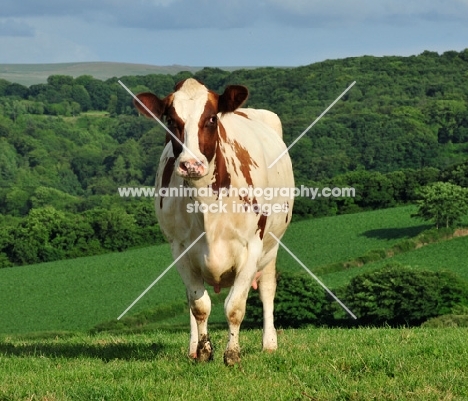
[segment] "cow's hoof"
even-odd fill
[[[202,362],[210,361],[213,360],[214,352],[212,344],[210,341],[208,336],[204,336],[198,343],[197,352],[197,361]]]
[[[224,362],[226,366],[232,366],[236,364],[240,363],[241,360],[240,355],[240,351],[238,350],[226,350],[224,354]]]

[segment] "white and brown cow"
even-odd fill
[[[156,180],[156,189],[189,186],[196,189],[211,187],[215,193],[183,197],[165,196],[156,199],[156,210],[160,226],[171,244],[173,257],[177,259],[203,232],[207,233],[177,262],[177,268],[185,284],[190,307],[190,321],[191,329],[189,355],[201,361],[213,359],[213,349],[208,337],[207,324],[211,308],[210,298],[205,288],[205,283],[214,287],[215,292],[231,287],[224,304],[229,327],[229,339],[224,356],[225,364],[230,365],[240,361],[239,330],[245,313],[247,296],[251,285],[259,290],[264,312],[263,350],[274,350],[278,347],[273,318],[273,305],[276,286],[275,268],[278,244],[269,232],[281,239],[291,219],[293,199],[284,193],[266,201],[263,196],[219,196],[223,188],[294,188],[294,182],[290,158],[286,153],[271,169],[267,168],[285,149],[280,121],[277,115],[266,110],[238,109],[248,97],[248,90],[244,86],[232,85],[227,87],[222,95],[216,94],[194,79],[188,79],[176,85],[174,92],[162,99],[150,93],[139,94],[138,98],[158,118],[164,117],[168,127],[184,146],[169,135],[161,158]],[[219,206],[211,212],[188,213],[195,203]],[[281,211],[269,215],[258,211],[265,204],[286,205]],[[151,115],[136,101],[136,106],[142,114]],[[234,208],[243,203],[245,214]]]

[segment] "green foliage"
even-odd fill
[[[396,264],[389,264],[381,269],[360,275],[353,278],[343,291],[345,304],[358,316],[360,323],[376,325],[388,324],[393,326],[404,325],[417,325],[430,318],[448,313],[456,304],[468,305],[468,287],[467,283],[451,272],[445,271],[436,272],[425,270],[416,270]]]
[[[464,188],[447,182],[438,182],[422,188],[418,191],[421,199],[418,203],[418,211],[412,216],[428,221],[433,221],[437,228],[445,226],[446,228],[455,226],[468,212],[468,188]]]
[[[365,57],[330,60],[296,68],[265,68],[225,71],[218,68],[206,68],[194,74],[185,70],[175,75],[159,74],[120,77],[133,90],[150,90],[163,97],[170,93],[177,82],[193,76],[204,81],[210,88],[220,92],[229,84],[244,84],[251,93],[246,107],[265,108],[276,112],[282,120],[285,141],[288,145],[323,111],[350,82],[356,80],[358,84],[291,149],[296,183],[314,187],[355,187],[355,198],[295,199],[294,220],[387,208],[417,200],[420,187],[439,181],[467,187],[468,113],[465,102],[466,97],[466,51],[441,54],[426,52],[416,57]],[[152,120],[137,116],[131,98],[113,78],[104,81],[88,75],[77,77],[58,74],[50,76],[46,83],[25,86],[0,79],[0,213],[25,219],[31,209],[50,205],[59,211],[76,215],[101,207],[102,197],[115,195],[119,186],[153,186],[156,168],[164,145],[165,132]],[[102,248],[104,241],[96,236],[90,250],[123,249],[127,246],[148,244],[160,234],[156,224],[139,228],[126,246],[119,240]],[[111,209],[112,203],[129,210],[115,199],[103,208]],[[365,263],[379,255],[364,255]],[[449,225],[457,218],[448,217]]]
[[[326,318],[325,306],[328,304],[324,289],[320,286],[310,277],[301,273],[292,273],[283,271],[278,273],[274,315],[275,325],[286,327],[300,327],[309,324],[319,325],[325,322]],[[251,322],[259,322],[263,320],[263,313],[262,304],[258,292],[251,291],[249,295],[246,316],[246,321]]]
[[[449,167],[440,173],[440,180],[444,182],[449,182],[455,185],[458,185],[465,188],[468,188],[468,161],[454,165]]]
[[[468,315],[447,314],[442,316],[432,318],[423,323],[421,327],[430,328],[438,328],[457,327],[461,327],[468,328]]]

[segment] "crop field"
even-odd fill
[[[23,333],[38,331],[87,330],[99,323],[117,318],[137,296],[141,294],[172,261],[168,244],[123,252],[0,270],[0,333]],[[311,269],[324,264],[351,258],[376,248],[385,248],[406,237],[414,236],[426,227],[410,217],[412,207],[404,207],[357,214],[338,216],[293,223],[282,241]],[[129,314],[172,302],[185,302],[185,290],[177,272],[173,269],[135,305]],[[300,266],[284,251],[279,251],[279,269],[301,270]],[[212,321],[223,321],[222,309],[220,304],[213,312]],[[223,290],[220,296],[214,298],[215,303],[221,304],[227,290]],[[187,324],[187,316],[175,320]]]
[[[100,334],[93,336],[78,333],[65,336],[27,338],[16,336],[0,337],[0,400],[223,400],[378,400],[468,400],[468,349],[466,345],[468,330],[459,328],[435,329],[360,329],[351,330],[307,328],[309,329],[279,331],[279,351],[270,354],[261,351],[261,332],[257,330],[242,330],[242,363],[232,368],[226,368],[221,360],[227,331],[212,331],[212,340],[215,346],[215,357],[213,362],[196,364],[186,357],[187,333],[159,331],[150,333],[119,335]]]

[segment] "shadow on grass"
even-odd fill
[[[422,232],[431,228],[431,225],[422,225],[418,226],[401,228],[386,228],[369,230],[362,233],[361,236],[364,236],[368,238],[373,238],[381,240],[386,240],[401,239],[410,238],[414,237],[418,235]]]
[[[55,344],[38,342],[33,344],[22,344],[0,343],[0,355],[6,356],[33,357],[64,358],[92,358],[99,359],[105,362],[117,359],[124,360],[153,360],[161,353],[168,349],[163,343],[141,344],[134,344],[104,343],[104,340],[101,344],[88,344],[84,343],[78,344]]]

